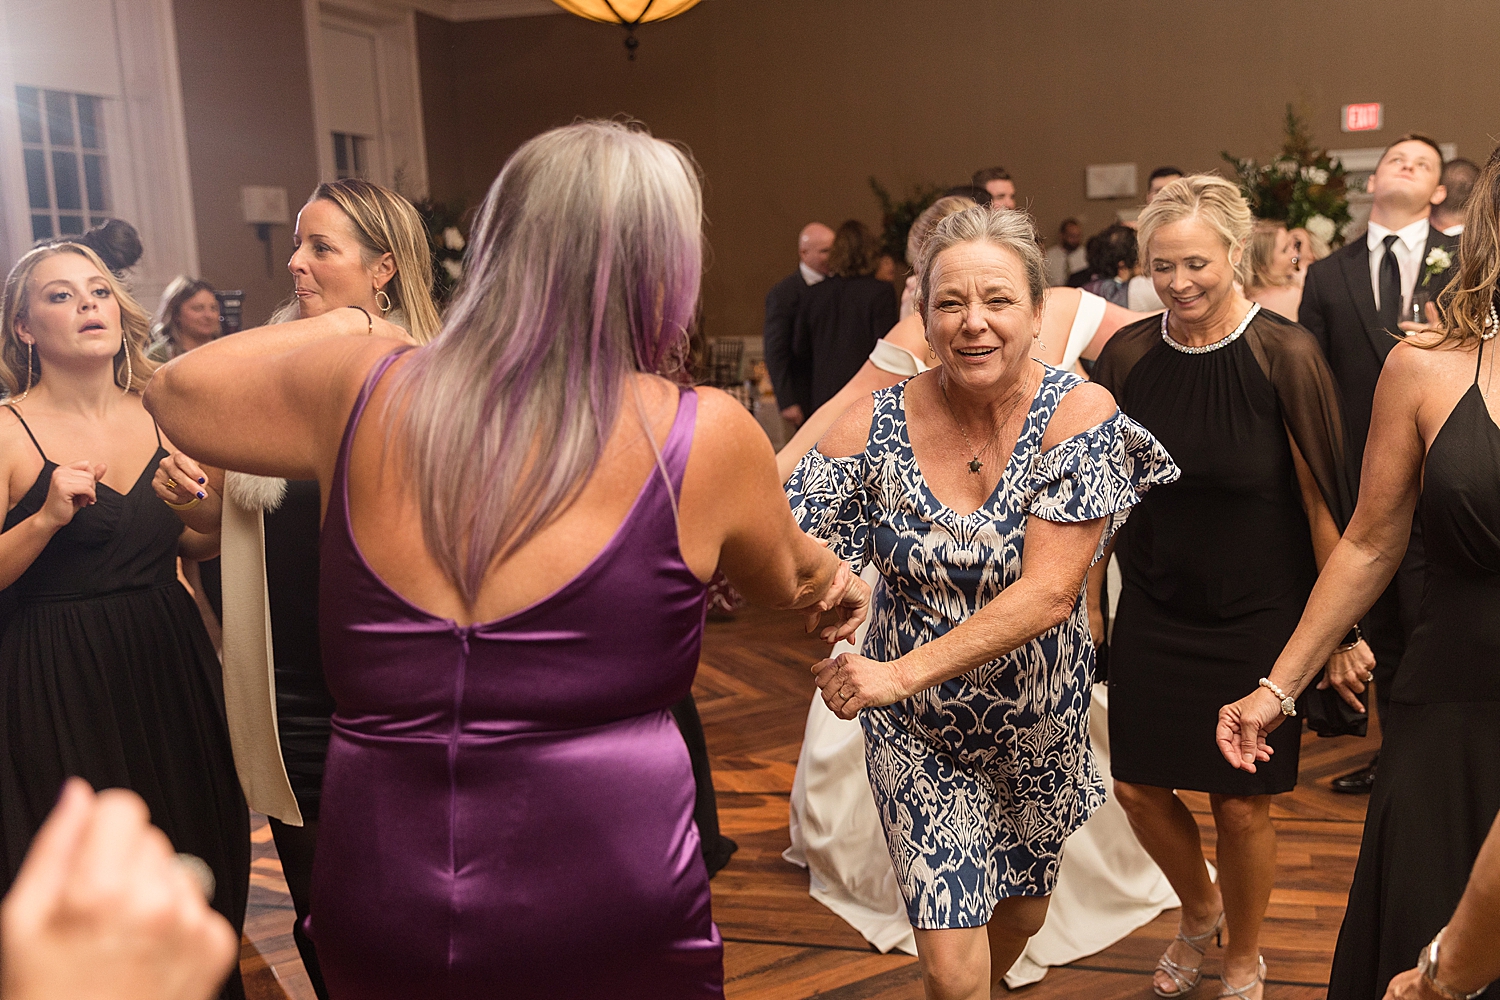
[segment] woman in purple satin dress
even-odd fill
[[[472,235],[467,279],[437,338],[416,350],[397,342],[401,331],[353,307],[220,340],[171,363],[154,380],[147,405],[184,449],[208,462],[253,473],[320,480],[324,499],[321,611],[325,673],[337,705],[324,785],[309,926],[334,998],[721,997],[722,951],[693,820],[693,772],[668,708],[689,691],[700,651],[706,582],[719,567],[749,599],[788,609],[840,611],[824,638],[848,636],[865,616],[869,593],[838,559],[798,530],[780,488],[770,444],[751,416],[727,394],[683,388],[657,373],[675,371],[697,301],[701,268],[701,195],[693,164],[676,148],[622,123],[592,121],[544,133],[517,150],[491,188]]]

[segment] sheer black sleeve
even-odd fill
[[[1261,311],[1244,334],[1259,365],[1275,389],[1286,425],[1313,475],[1337,525],[1342,531],[1353,514],[1356,493],[1348,474],[1346,456],[1348,442],[1338,386],[1315,337],[1304,327],[1278,316]]]
[[[1091,374],[1091,380],[1108,389],[1121,409],[1129,414],[1128,395],[1126,388],[1130,373],[1137,362],[1160,341],[1160,315],[1155,315],[1120,328],[1103,347]]]

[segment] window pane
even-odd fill
[[[47,183],[44,153],[36,149],[26,149],[24,153],[30,207],[34,209],[48,209],[52,207]]]
[[[32,232],[34,240],[46,239],[52,237],[53,233],[51,218],[46,215],[32,215]]]
[[[333,133],[333,137],[337,176],[342,178],[347,176],[348,162],[347,135],[340,133]]]
[[[83,157],[88,207],[90,211],[103,211],[109,208],[105,193],[103,158],[97,155],[87,154]]]
[[[46,114],[48,125],[48,140],[54,147],[73,147],[75,143],[73,124],[71,95],[65,92],[45,91]]]
[[[84,232],[83,220],[81,216],[71,215],[61,215],[59,218],[59,232],[63,235],[78,235]]]
[[[53,175],[58,209],[82,209],[82,196],[79,181],[77,156],[71,152],[55,151],[52,155]]]
[[[100,133],[99,98],[81,95],[76,98],[81,145],[86,149],[100,149],[103,145]]]
[[[17,86],[20,119],[21,137],[24,143],[42,143],[42,135],[39,91],[35,88]]]

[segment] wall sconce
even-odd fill
[[[553,0],[558,6],[572,14],[597,22],[618,24],[626,28],[627,34],[625,45],[630,61],[635,60],[635,51],[639,44],[634,34],[635,28],[642,24],[671,18],[695,6],[700,0]]]
[[[255,226],[257,238],[263,242],[264,246],[267,277],[274,277],[274,265],[271,241],[271,227],[275,225],[285,225],[290,223],[287,194],[285,187],[242,186],[240,190],[243,217],[246,223]]]

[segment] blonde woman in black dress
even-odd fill
[[[1396,674],[1356,872],[1332,967],[1328,996],[1334,1000],[1380,1000],[1392,978],[1413,965],[1449,920],[1500,807],[1500,425],[1500,381],[1496,356],[1500,341],[1500,154],[1497,150],[1480,176],[1467,210],[1457,278],[1443,297],[1446,326],[1416,333],[1392,349],[1377,384],[1357,512],[1319,578],[1301,622],[1262,685],[1221,710],[1217,736],[1225,760],[1251,777],[1264,771],[1280,734],[1298,728],[1286,724],[1275,688],[1294,696],[1316,676],[1318,664],[1383,591],[1403,559],[1414,511],[1420,510],[1428,574],[1416,627]],[[1486,986],[1461,970],[1456,938],[1452,966],[1438,959],[1435,981],[1449,992],[1418,984],[1424,998],[1462,997]]]
[[[1233,282],[1253,220],[1238,188],[1219,178],[1200,175],[1176,180],[1160,192],[1139,220],[1142,256],[1168,311],[1119,330],[1101,353],[1093,378],[1114,394],[1122,410],[1158,437],[1182,470],[1182,479],[1148,493],[1119,539],[1123,585],[1110,647],[1110,736],[1115,790],[1141,843],[1165,873],[1183,904],[1179,935],[1160,960],[1153,987],[1161,997],[1181,997],[1198,986],[1208,945],[1227,929],[1220,974],[1224,995],[1259,1000],[1266,970],[1259,956],[1259,934],[1275,876],[1275,833],[1269,818],[1271,797],[1296,785],[1299,733],[1289,726],[1275,734],[1273,761],[1254,775],[1232,768],[1213,750],[1218,708],[1264,677],[1298,620],[1322,559],[1333,549],[1351,502],[1342,476],[1344,431],[1335,384],[1312,334],[1246,300]],[[1175,793],[1178,788],[1210,793],[1217,834],[1218,884],[1208,877],[1196,820]],[[1374,664],[1366,646],[1340,655]]]

